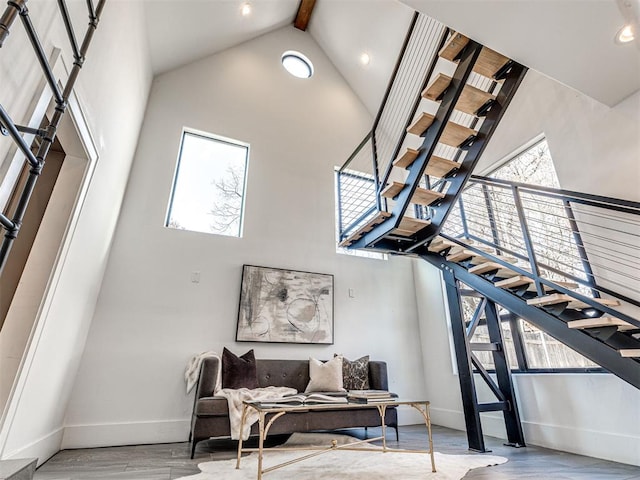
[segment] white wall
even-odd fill
[[[638,181],[640,176],[640,93],[611,109],[534,71],[530,70],[486,150],[478,170],[487,168],[542,133],[546,136],[562,188],[639,201]],[[525,438],[528,443],[632,464],[640,464],[640,392],[611,374],[545,374],[539,375],[518,375],[514,377]],[[415,263],[414,273],[428,394],[431,399],[434,423],[464,430],[464,420],[458,381],[449,360],[450,352],[447,326],[444,321],[444,298],[431,287],[439,275],[437,268],[425,263]],[[482,414],[484,433],[505,438],[504,425],[499,414]]]
[[[141,5],[133,1],[107,5],[76,87],[76,92],[98,150],[99,159],[78,221],[71,235],[71,245],[64,259],[60,277],[49,288],[54,290],[53,301],[39,318],[36,336],[29,349],[1,430],[0,441],[1,458],[37,456],[41,462],[59,450],[67,405],[97,298],[143,115],[151,78]],[[28,104],[36,90],[38,67],[36,61],[23,62],[32,53],[18,19],[8,42],[2,50],[14,52],[1,59],[4,90],[3,99],[15,93],[10,106],[17,122],[26,114]],[[66,63],[71,64],[64,28],[54,3],[33,1],[29,5],[47,52],[55,46],[63,46]],[[17,49],[22,62],[11,63]],[[85,8],[82,2],[70,4],[72,8]],[[84,29],[87,20],[83,20],[77,34]],[[21,69],[29,73],[23,77],[19,75]]]
[[[191,355],[207,350],[222,351],[224,345],[239,354],[253,347],[258,358],[330,358],[335,351],[352,358],[367,354],[389,363],[391,389],[413,397],[425,393],[422,368],[408,368],[420,355],[411,261],[400,257],[384,261],[335,254],[333,166],[341,164],[369,129],[372,118],[309,34],[287,27],[155,78],[121,216],[100,297],[68,411],[64,447],[75,447],[187,440],[193,393],[186,396],[183,371]],[[243,239],[169,229],[163,226],[183,125],[247,142],[251,145]],[[335,278],[335,345],[329,346],[234,343],[242,264],[279,267],[334,274]],[[315,75],[309,80],[296,79],[284,71],[279,60],[284,50],[299,49],[315,63]],[[201,271],[200,284],[190,283],[191,271]],[[348,298],[348,288],[355,290],[355,298]]]

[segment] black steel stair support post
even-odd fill
[[[498,386],[508,407],[503,412],[509,446],[520,447],[525,446],[524,437],[516,401],[510,370],[506,356],[501,325],[495,302],[487,300],[485,307],[485,314],[490,342],[500,344],[502,348],[492,351]]]
[[[596,288],[592,288],[591,291],[595,298],[600,298],[600,292],[595,289],[598,287],[595,276],[593,271],[580,233],[579,228],[572,209],[568,200],[563,200],[564,207],[572,232],[573,237],[576,244],[584,271],[587,276],[587,282],[591,285]]]
[[[500,241],[495,214],[488,187],[486,184],[481,186],[485,204],[487,210],[488,218],[494,244],[498,247],[500,246]],[[497,252],[501,254],[501,250],[496,248]]]
[[[455,276],[451,270],[445,269],[443,272],[450,315],[454,345],[455,349],[458,373],[465,419],[465,423],[469,447],[470,449],[481,452],[486,452],[482,430],[474,379],[473,374],[473,366],[471,360],[471,353],[466,334],[465,322],[462,312],[459,292]]]
[[[520,194],[517,186],[512,186],[512,193],[525,245],[529,259],[530,268],[533,274],[537,293],[539,297],[544,295],[544,288],[539,280],[540,274],[535,251],[528,225]]]

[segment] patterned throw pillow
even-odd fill
[[[343,374],[343,385],[346,390],[362,390],[369,389],[369,354],[353,361],[349,361],[348,359],[343,357],[343,366],[342,370]]]
[[[258,388],[257,369],[254,352],[252,349],[239,357],[224,347],[222,358],[222,388],[228,388],[233,389],[246,388],[253,389]]]

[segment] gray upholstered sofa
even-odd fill
[[[197,442],[214,437],[230,437],[230,428],[227,398],[213,396],[218,369],[218,359],[211,357],[203,359],[196,391],[191,426],[191,458],[193,458]],[[290,413],[277,420],[270,429],[270,434],[282,434],[311,431],[380,426],[380,416],[376,407],[353,410],[328,410],[294,413]],[[256,360],[259,387],[274,386],[283,386],[295,388],[299,391],[304,391],[309,381],[309,360]],[[387,366],[385,362],[377,361],[369,361],[369,381],[371,389],[388,390]],[[386,410],[385,425],[395,428],[397,437],[397,409],[393,407]],[[253,425],[251,433],[257,435],[257,425]]]

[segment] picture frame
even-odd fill
[[[243,265],[236,335],[236,342],[254,342],[308,344],[334,344],[334,278],[332,274],[315,273],[277,268]]]

